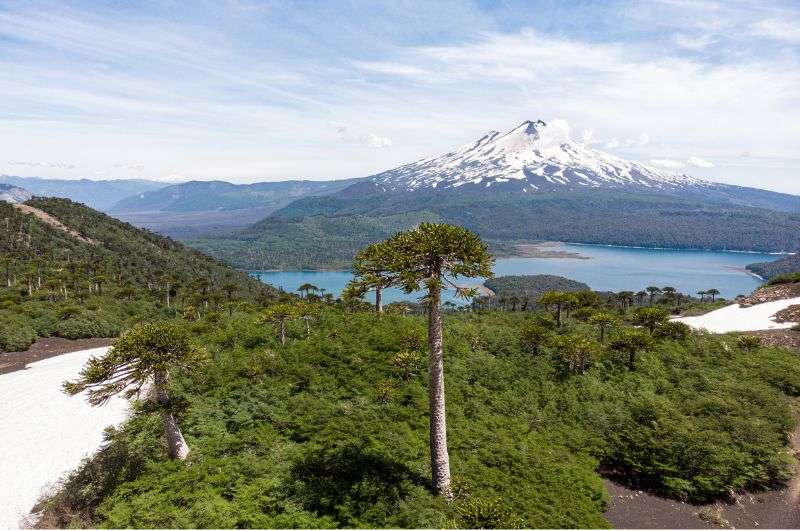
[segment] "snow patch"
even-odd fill
[[[795,323],[787,322],[781,323],[775,322],[774,317],[776,313],[792,305],[800,304],[800,297],[758,304],[748,307],[741,307],[736,303],[699,316],[673,318],[674,321],[682,322],[696,329],[704,329],[713,333],[722,333],[742,331],[753,331],[773,329],[785,329],[793,327]]]
[[[66,474],[79,466],[82,460],[95,452],[103,443],[103,432],[106,427],[122,423],[127,416],[129,405],[123,398],[115,398],[103,406],[93,407],[86,402],[85,395],[68,396],[60,390],[64,380],[75,378],[89,358],[105,354],[109,348],[97,348],[66,354],[29,364],[26,369],[0,375],[0,463],[0,528],[19,528],[41,495],[51,491]]]

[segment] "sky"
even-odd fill
[[[244,182],[305,178],[319,180],[365,176],[454,149],[493,130],[505,131],[528,119],[565,120],[574,139],[615,155],[710,180],[800,194],[800,2],[687,0],[607,1],[268,1],[245,0],[36,2],[0,0],[0,174],[65,178],[217,179]]]

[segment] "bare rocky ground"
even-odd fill
[[[745,334],[760,337],[763,344],[771,346],[778,346],[800,351],[800,331],[780,329],[774,330],[752,331]]]
[[[746,307],[762,303],[791,298],[800,297],[800,282],[794,283],[780,284],[764,286],[758,289],[748,296],[737,300],[742,307]]]
[[[27,364],[67,353],[101,347],[108,346],[115,340],[111,338],[96,338],[72,340],[55,337],[38,339],[27,351],[0,353],[0,375],[24,369]]]
[[[800,304],[795,304],[797,305],[792,305],[776,313],[775,318],[776,322],[800,322]]]

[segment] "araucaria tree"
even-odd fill
[[[384,287],[395,286],[408,293],[421,289],[427,291],[423,300],[428,310],[430,442],[432,485],[436,491],[450,500],[452,496],[446,426],[441,304],[441,291],[448,286],[456,289],[457,294],[474,297],[475,291],[458,287],[454,282],[459,277],[491,277],[494,260],[479,237],[463,227],[442,224],[422,223],[416,228],[396,234],[386,241],[370,245],[357,254],[354,262],[355,278],[351,283],[354,288],[362,292],[376,287],[373,282],[378,281],[385,282]]]
[[[188,332],[179,325],[168,322],[156,322],[141,325],[130,330],[117,340],[112,349],[103,357],[92,357],[83,368],[77,380],[64,383],[64,391],[72,396],[88,389],[88,401],[93,405],[102,405],[115,395],[120,394],[129,399],[139,394],[145,384],[152,384],[151,392],[162,415],[169,457],[184,460],[190,452],[173,412],[168,387],[171,370],[195,368],[207,358],[205,352],[194,344]]]
[[[554,308],[554,314],[558,328],[561,327],[562,315],[563,310],[573,305],[577,304],[577,299],[573,294],[560,291],[545,291],[539,299],[538,304]]]
[[[286,340],[286,322],[291,319],[297,316],[296,308],[289,304],[280,303],[271,305],[264,310],[261,317],[261,321],[265,323],[277,323],[279,327],[279,336],[281,344],[285,346]]]

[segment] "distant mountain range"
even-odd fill
[[[627,161],[565,138],[560,132],[541,121],[527,121],[505,133],[491,132],[474,142],[441,156],[421,160],[357,181],[333,194],[300,198],[255,225],[231,237],[196,240],[191,244],[238,266],[249,268],[346,266],[352,257],[352,248],[425,219],[452,222],[473,229],[498,248],[511,253],[516,242],[545,240],[641,246],[769,251],[792,251],[800,249],[800,196],[710,182],[649,167],[640,163]],[[325,240],[343,244],[324,245]]]
[[[238,210],[263,207],[282,207],[296,199],[311,195],[325,195],[337,192],[354,183],[357,179],[333,181],[317,181],[295,180],[246,184],[235,184],[223,181],[193,181],[162,187],[156,190],[140,193],[121,200],[111,207],[109,211],[113,213],[152,212],[191,212],[221,210]]]
[[[180,239],[230,232],[250,226],[296,199],[311,196],[322,196],[339,191],[354,183],[356,179],[333,181],[318,181],[296,180],[247,184],[234,184],[222,181],[193,181],[168,186],[124,198],[110,208],[111,214],[132,224]]]
[[[0,183],[6,184],[23,188],[29,191],[35,196],[68,198],[76,202],[82,203],[97,210],[106,211],[120,200],[131,195],[161,188],[165,186],[164,182],[140,179],[98,180],[81,179],[77,180],[54,179],[0,175]]]
[[[178,239],[227,233],[248,227],[296,199],[312,195],[320,196],[336,192],[354,183],[357,179],[326,181],[291,180],[250,184],[237,184],[221,181],[192,181],[175,184],[143,179],[127,180],[67,180],[1,175],[0,184],[27,189],[35,196],[68,198],[96,209],[107,212],[122,220]]]

